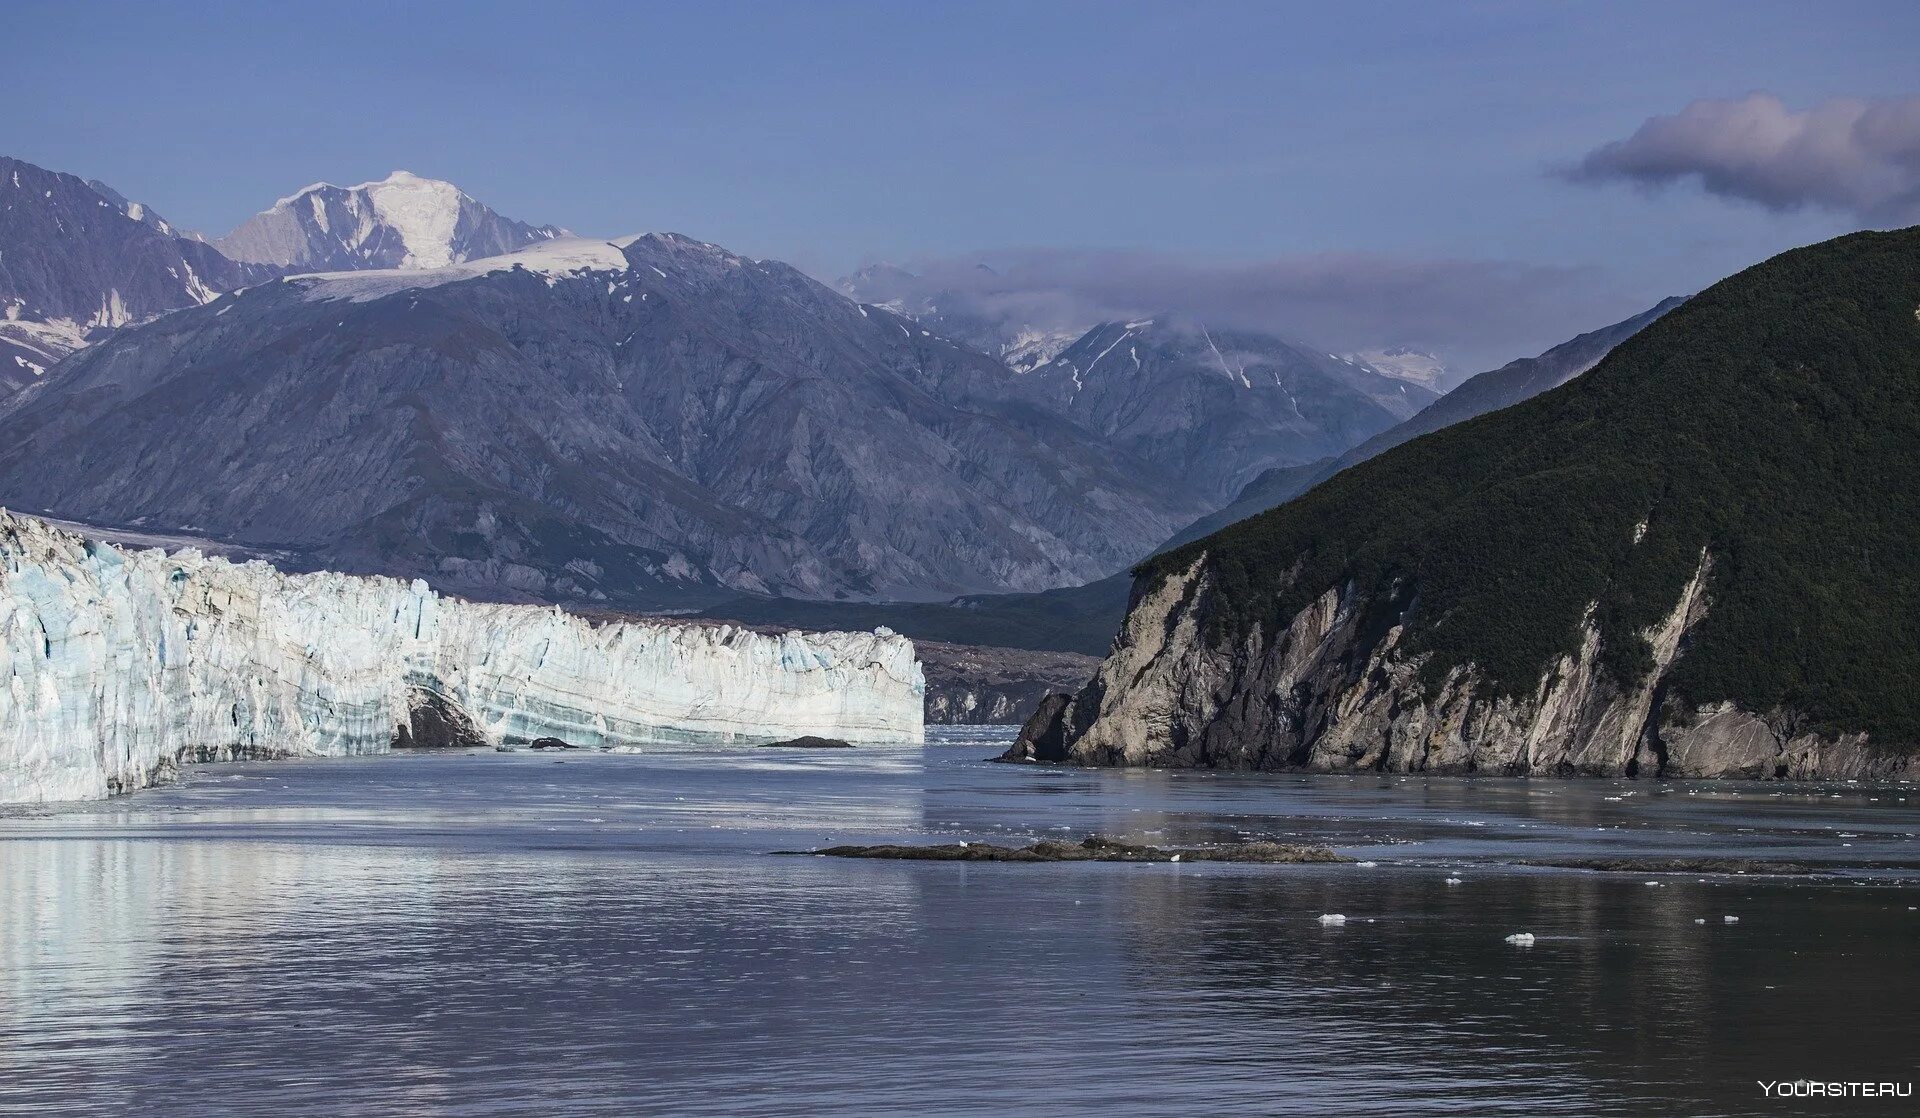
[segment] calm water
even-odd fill
[[[1034,769],[981,763],[997,745],[973,743],[826,753],[667,749],[636,755],[487,754],[198,767],[184,784],[103,804],[0,814],[0,1111],[25,1114],[795,1114],[1661,1114],[1920,1113],[1920,1098],[1818,1105],[1763,1099],[1755,1079],[1920,1080],[1920,789],[1319,778]],[[1377,866],[917,864],[767,856],[835,841],[1076,836],[1095,831],[1168,844],[1248,837],[1326,841]],[[1503,867],[1501,858],[1620,852],[1816,859],[1855,868],[1829,880],[1623,875]],[[1540,937],[1531,950],[1502,942],[1516,930]]]

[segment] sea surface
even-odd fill
[[[985,764],[1010,734],[970,729],[925,746],[828,751],[662,747],[635,754],[474,753],[192,767],[183,783],[103,803],[0,812],[0,1113],[27,1115],[1572,1115],[1920,1114],[1920,1099],[1769,1099],[1758,1081],[1920,1081],[1920,788],[1088,771]],[[1092,832],[1171,846],[1254,838],[1327,843],[1373,865],[983,864],[864,861],[773,854],[847,842],[1024,841]],[[1754,857],[1820,863],[1832,873],[1797,877],[1605,873],[1513,865],[1519,859],[1625,855]]]

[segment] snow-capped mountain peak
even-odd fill
[[[501,216],[449,182],[398,170],[383,179],[345,187],[319,181],[283,198],[215,243],[230,257],[305,271],[339,271],[381,269],[436,269],[513,251],[567,234],[555,226],[532,226]]]

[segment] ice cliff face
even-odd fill
[[[1875,749],[1863,734],[1829,738],[1802,731],[1788,712],[1757,714],[1722,704],[1681,709],[1668,700],[1661,681],[1681,652],[1685,636],[1710,608],[1704,590],[1710,560],[1705,557],[1666,621],[1645,634],[1655,666],[1640,684],[1624,690],[1600,669],[1600,637],[1590,623],[1577,650],[1546,671],[1529,697],[1496,695],[1470,667],[1455,670],[1434,690],[1422,685],[1418,661],[1400,653],[1401,627],[1370,634],[1363,623],[1367,610],[1350,588],[1332,587],[1271,635],[1257,629],[1230,647],[1217,647],[1205,636],[1213,595],[1201,557],[1186,572],[1137,597],[1108,658],[1086,688],[1044,700],[1004,759],[1116,765],[1573,776],[1657,776],[1691,778],[1884,779],[1920,776],[1915,758]]]
[[[322,573],[288,576],[263,563],[235,564],[195,552],[125,551],[0,511],[0,803],[98,798],[165,780],[183,761],[379,753],[405,740],[473,744],[555,737],[579,745],[632,741],[725,742],[766,740],[808,734],[869,741],[920,741],[924,682],[910,642],[889,632],[764,635],[732,627],[628,622],[598,624],[546,607],[471,603],[437,596],[423,583]]]

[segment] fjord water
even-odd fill
[[[1790,1101],[1763,1098],[1756,1080],[1913,1080],[1920,1023],[1920,789],[1858,786],[1709,785],[1096,771],[987,765],[1005,734],[961,730],[930,746],[809,752],[664,746],[638,755],[491,753],[193,767],[182,784],[103,803],[0,814],[0,1112],[47,1114],[1422,1114],[1913,1113],[1914,1100]],[[1169,845],[1251,837],[1326,842],[1375,866],[916,863],[772,856],[839,841],[1026,841],[1095,832]],[[1816,878],[1619,874],[1512,866],[1513,859],[1598,855],[1715,855],[1825,862],[1840,872]],[[1520,930],[1539,937],[1531,949],[1502,942]]]

